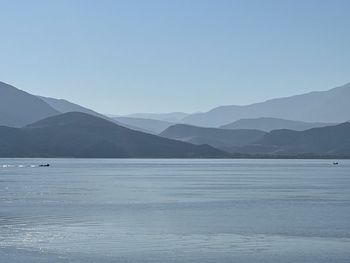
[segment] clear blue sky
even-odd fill
[[[297,94],[315,90],[324,90],[350,82],[350,0],[274,0],[246,0],[238,1],[210,0],[147,0],[134,1],[76,0],[34,1],[0,0],[0,60],[0,80],[14,85],[31,93],[67,99],[104,113],[124,114],[137,112],[204,111],[219,105],[252,103],[271,98]]]

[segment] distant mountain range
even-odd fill
[[[123,116],[124,117],[138,118],[147,119],[161,120],[162,121],[171,122],[176,123],[174,122],[179,122],[187,116],[189,115],[189,114],[182,112],[173,112],[171,113],[139,113],[131,114]],[[113,116],[116,117],[122,117],[120,116]]]
[[[150,119],[131,117],[113,117],[112,119],[118,122],[122,125],[125,126],[134,127],[134,129],[153,134],[158,134],[160,133],[175,123],[159,120],[154,119]]]
[[[175,125],[171,126],[161,133],[160,136],[168,138],[187,142],[199,145],[203,144],[207,144],[212,146],[223,150],[228,151],[234,146],[238,146],[247,145],[255,142],[263,138],[266,133],[262,131],[249,129],[245,130],[231,130],[215,128],[206,128],[180,124]]]
[[[270,117],[291,120],[295,120],[307,122],[321,122],[340,123],[349,120],[350,110],[350,83],[343,86],[326,91],[321,91],[283,98],[274,99],[259,103],[243,106],[221,106],[204,113],[198,113],[187,116],[181,120],[182,123],[199,126],[213,127],[217,127],[231,123],[240,119],[251,118]]]
[[[35,96],[0,81],[0,157],[104,157],[117,158],[121,157],[144,158],[198,158],[249,157],[278,158],[294,157],[298,158],[315,157],[339,157],[350,158],[350,123],[340,123],[349,120],[350,106],[350,84],[324,92],[315,92],[286,98],[282,98],[245,106],[226,106],[216,108],[206,113],[188,115],[184,113],[148,114],[134,114],[128,117],[108,117],[92,110],[65,100]],[[204,126],[220,126],[220,128],[201,127],[187,124],[173,124],[177,122],[199,123]]]
[[[73,112],[69,112],[64,114],[53,116],[22,128],[0,127],[0,157],[78,157],[101,158],[215,158],[229,157],[229,155],[224,152],[207,145],[195,145],[159,137],[154,135],[144,133],[125,128],[107,120],[83,113]]]
[[[289,120],[274,118],[262,117],[264,118],[245,119],[241,119],[232,123],[224,125],[219,128],[226,129],[255,129],[268,132],[279,129],[287,129],[299,131],[305,130],[318,127],[322,127],[326,126],[335,125],[335,123],[306,122]]]
[[[14,127],[21,127],[28,124],[41,119],[58,114],[61,113],[50,106],[45,102],[39,98],[24,91],[18,89],[12,86],[2,82],[0,82],[0,125]]]

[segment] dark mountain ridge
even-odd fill
[[[274,156],[333,156],[350,158],[350,122],[346,122],[338,125],[315,128],[303,131],[297,131],[282,129],[284,130],[275,130],[268,133],[260,140],[250,145],[231,149],[232,152],[238,152],[244,154],[256,155],[259,154]]]

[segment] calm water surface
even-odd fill
[[[338,166],[333,165],[331,160],[146,160],[44,159],[0,159],[0,262],[151,262],[243,262],[316,262],[350,262],[350,161],[341,160]],[[35,166],[47,162],[52,166],[47,168]]]

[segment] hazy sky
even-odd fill
[[[204,111],[219,105],[252,103],[270,98],[297,94],[315,90],[324,90],[350,82],[350,0],[327,0],[277,0],[273,1],[261,0],[224,1],[220,0],[158,0],[123,1],[85,0],[28,1],[0,0],[0,80],[14,85],[31,93],[67,99],[104,113],[124,114],[137,112]]]

